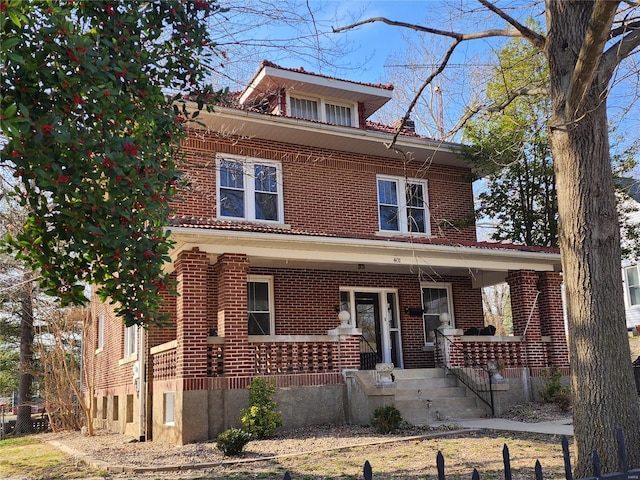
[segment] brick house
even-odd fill
[[[194,127],[184,145],[189,158],[185,173],[191,184],[174,207],[170,227],[175,245],[167,268],[177,280],[179,296],[165,299],[174,326],[161,329],[125,328],[105,303],[92,299],[93,340],[88,361],[97,426],[151,439],[183,443],[210,439],[237,422],[239,410],[247,404],[247,386],[254,375],[265,376],[274,382],[286,427],[346,421],[365,423],[374,405],[395,400],[392,384],[378,390],[359,374],[377,363],[394,363],[397,378],[404,372],[429,372],[440,360],[433,330],[448,318],[452,332],[450,340],[479,362],[498,360],[513,389],[525,370],[530,378],[550,365],[566,369],[568,363],[562,311],[560,257],[557,251],[477,241],[473,215],[473,197],[469,166],[456,154],[456,145],[421,137],[405,126],[392,148],[387,148],[397,129],[367,120],[392,97],[392,86],[357,83],[264,63],[244,91],[200,117],[202,125]],[[484,327],[481,288],[506,280],[510,286],[515,337],[463,335],[474,327]]]

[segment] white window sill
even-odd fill
[[[130,355],[121,359],[118,361],[118,365],[123,365],[137,361],[138,359],[137,352],[136,354]]]
[[[102,351],[103,353],[103,347],[99,347],[101,348],[96,349],[94,353],[97,354],[101,353]]]
[[[413,236],[417,236],[427,238],[434,238],[436,237],[429,232],[424,233],[418,232],[413,232],[391,231],[386,230],[384,231],[381,230],[377,232],[376,231],[375,236],[384,237]]]

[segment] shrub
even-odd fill
[[[570,388],[561,384],[561,379],[562,375],[557,369],[553,369],[550,371],[544,371],[541,373],[544,383],[543,387],[538,391],[544,403],[557,403],[562,411],[568,411],[571,404],[571,392]]]
[[[235,428],[231,428],[218,435],[217,440],[217,448],[223,452],[225,456],[230,456],[239,455],[243,450],[245,446],[251,439],[251,435],[243,430]]]
[[[240,420],[245,431],[251,434],[252,438],[259,439],[267,438],[272,436],[275,430],[283,424],[282,413],[277,410],[277,405],[274,399],[275,389],[273,385],[268,383],[264,379],[255,377],[252,381],[248,388],[250,392],[249,397],[250,406],[242,410]]]
[[[402,421],[402,417],[398,409],[393,405],[389,405],[376,408],[371,416],[370,423],[379,433],[384,434],[392,433],[398,429]]]

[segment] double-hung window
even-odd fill
[[[273,277],[269,276],[249,276],[247,283],[247,301],[248,323],[248,335],[272,335],[274,331],[274,322],[273,307],[274,303],[273,296]]]
[[[218,216],[224,218],[244,219],[251,221],[261,221],[283,223],[282,173],[281,163],[256,159],[249,159],[232,156],[226,156],[217,158]]]
[[[289,116],[339,125],[344,126],[354,126],[355,120],[353,117],[354,105],[350,104],[343,104],[320,98],[304,98],[291,95],[289,98]]]
[[[432,344],[435,340],[435,335],[434,330],[440,326],[440,315],[444,313],[448,314],[450,318],[451,326],[454,326],[452,307],[451,284],[421,283],[422,295],[424,331],[425,344]]]
[[[625,268],[625,285],[629,302],[629,306],[635,306],[640,305],[640,277],[637,266],[634,266]]]
[[[137,353],[138,325],[132,325],[124,328],[124,356],[125,358],[136,354]]]
[[[379,227],[381,231],[405,233],[417,233],[430,234],[430,223],[428,203],[427,184],[426,180],[412,179],[407,179],[400,177],[393,177],[379,176],[377,180],[378,184],[378,201]]]

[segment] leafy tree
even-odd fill
[[[157,0],[141,2],[106,0],[84,1],[48,0],[38,2],[4,1],[0,2],[0,29],[2,33],[0,100],[0,127],[10,140],[2,151],[4,163],[12,163],[18,181],[14,193],[28,212],[22,232],[7,235],[6,241],[18,259],[25,261],[41,274],[41,287],[64,305],[85,303],[84,283],[98,284],[101,300],[110,300],[127,325],[164,321],[160,313],[162,292],[173,287],[162,269],[172,242],[165,228],[170,202],[175,196],[182,154],[179,147],[187,120],[197,115],[175,105],[191,94],[200,109],[212,91],[201,86],[207,71],[206,62],[213,51],[206,25],[207,18],[221,10],[213,0]]]
[[[545,1],[545,32],[536,32],[519,19],[528,17],[530,5],[509,5],[509,9],[501,8],[499,1],[479,0],[481,8],[463,12],[467,19],[477,20],[482,13],[485,30],[464,32],[460,29],[446,30],[437,26],[395,21],[381,17],[366,19],[334,30],[340,32],[378,21],[425,35],[447,39],[449,43],[442,53],[441,60],[425,78],[408,107],[404,119],[408,118],[419,97],[447,67],[458,47],[473,41],[502,37],[521,37],[535,47],[548,69],[549,79],[548,88],[540,88],[534,84],[512,91],[501,105],[490,101],[471,106],[460,121],[462,125],[480,111],[502,110],[518,97],[525,95],[547,95],[552,109],[547,127],[555,171],[560,220],[559,239],[562,260],[569,334],[569,348],[574,398],[573,418],[578,458],[575,477],[588,477],[591,452],[598,450],[604,473],[618,469],[618,454],[613,440],[616,428],[621,428],[627,440],[627,453],[630,466],[640,468],[640,410],[634,384],[626,328],[620,267],[621,249],[615,190],[611,169],[607,99],[621,64],[640,52],[640,6],[635,2],[592,0]]]
[[[486,190],[480,193],[477,215],[492,218],[495,222],[495,230],[491,237],[496,240],[507,240],[520,244],[558,247],[557,199],[553,166],[546,127],[550,109],[549,99],[541,96],[527,96],[514,99],[499,112],[491,112],[485,117],[470,120],[465,127],[465,138],[471,145],[462,151],[473,161],[476,172],[482,176],[488,173]],[[487,97],[497,105],[505,103],[511,93],[529,85],[544,87],[548,82],[548,69],[534,47],[522,39],[512,39],[498,52],[497,63],[492,69],[492,79],[488,82]]]

